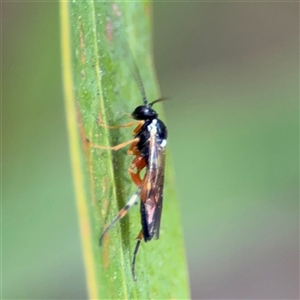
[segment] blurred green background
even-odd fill
[[[299,3],[238,3],[154,2],[154,52],[158,76],[163,95],[171,99],[164,104],[169,133],[169,150],[172,154],[181,208],[193,299],[299,299],[299,180],[298,176],[299,58]],[[56,2],[2,2],[2,145],[3,149],[2,171],[2,269],[3,299],[83,299],[87,297],[69,159],[60,69],[59,8]]]

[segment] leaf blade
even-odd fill
[[[132,211],[105,236],[103,248],[99,249],[98,240],[103,226],[109,222],[124,205],[134,189],[128,177],[127,170],[130,160],[121,149],[119,154],[108,151],[92,149],[86,139],[95,144],[106,146],[128,139],[129,131],[111,130],[97,126],[97,118],[106,124],[115,125],[124,121],[115,111],[129,111],[142,103],[137,84],[131,79],[128,67],[122,60],[121,38],[127,38],[139,66],[147,94],[154,100],[158,96],[153,69],[150,48],[150,32],[151,24],[149,3],[113,3],[75,2],[69,4],[71,24],[71,44],[73,66],[69,68],[72,73],[74,94],[73,99],[77,106],[77,119],[79,131],[73,126],[71,131],[77,131],[77,140],[81,140],[81,148],[76,149],[82,153],[77,158],[83,165],[82,171],[86,196],[85,200],[91,233],[88,242],[93,251],[86,252],[83,239],[84,257],[91,256],[95,269],[91,269],[86,257],[87,280],[90,298],[138,299],[155,298],[174,298],[187,299],[189,296],[182,238],[178,223],[179,217],[178,201],[170,201],[175,197],[171,172],[170,161],[167,167],[165,197],[164,214],[162,221],[166,229],[162,229],[160,241],[141,245],[136,268],[138,282],[134,282],[131,275],[132,254],[135,244],[134,239],[139,230],[140,217],[137,212]],[[115,24],[115,20],[119,21],[120,39],[110,27]],[[168,263],[174,256],[178,261],[173,264]],[[80,228],[85,227],[84,222],[80,218]]]

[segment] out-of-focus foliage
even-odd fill
[[[181,203],[190,272],[191,272],[192,299],[299,299],[299,175],[298,151],[299,81],[299,3],[233,3],[162,3],[155,6],[154,15],[157,69],[163,94],[173,99],[165,104],[166,117],[170,128],[170,144],[174,152],[175,167]],[[169,15],[167,24],[159,26],[158,21]]]

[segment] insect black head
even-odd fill
[[[158,115],[156,111],[152,109],[150,105],[141,105],[143,106],[139,106],[133,111],[132,116],[133,118],[137,120],[141,120],[154,119],[158,117]]]
[[[147,98],[145,96],[143,99],[144,105],[140,106],[139,106],[133,111],[132,116],[134,119],[139,120],[143,120],[154,119],[158,117],[158,115],[157,113],[152,107],[155,103],[166,100],[166,98],[160,98],[148,104]]]

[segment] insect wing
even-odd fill
[[[159,234],[160,224],[163,202],[164,173],[165,163],[165,147],[161,147],[157,140],[155,133],[152,131],[150,135],[148,163],[147,170],[142,189],[141,196],[141,206],[142,224],[144,237],[145,241],[152,240],[153,236],[157,239],[159,238]]]

